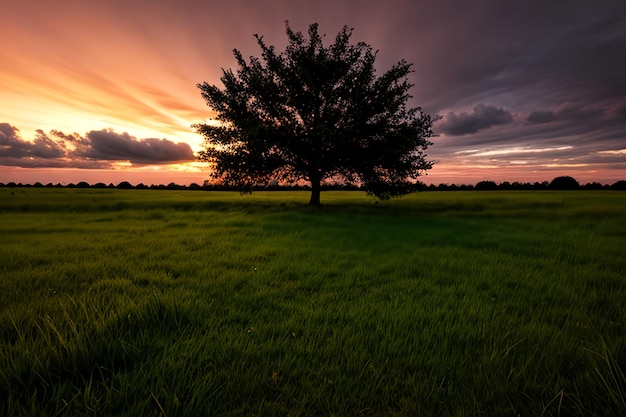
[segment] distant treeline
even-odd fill
[[[555,177],[552,181],[536,182],[510,182],[506,181],[499,183],[489,180],[481,181],[473,185],[442,184],[436,185],[427,185],[418,181],[414,186],[414,191],[474,191],[519,190],[615,190],[626,191],[626,180],[620,180],[610,185],[596,182],[581,184],[571,176]],[[206,180],[202,185],[195,183],[188,185],[181,185],[174,183],[154,185],[146,185],[142,183],[134,185],[124,180],[116,185],[112,183],[106,184],[101,182],[92,184],[83,181],[78,183],[60,184],[49,183],[45,185],[39,182],[32,184],[26,184],[11,182],[5,184],[0,181],[0,187],[13,188],[17,187],[64,188],[84,188],[103,189],[107,188],[124,189],[186,190],[207,191],[239,191],[239,188],[220,183],[216,183]],[[269,185],[252,187],[252,191],[270,190],[275,191],[287,191],[310,190],[309,185],[291,184],[283,185],[272,181]],[[328,183],[322,185],[322,191],[334,190],[357,191],[361,188],[354,186],[349,186],[339,183]]]

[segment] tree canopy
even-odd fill
[[[553,179],[549,184],[549,188],[555,190],[575,190],[580,188],[580,185],[576,179],[570,176],[560,176]]]
[[[317,24],[309,25],[308,36],[290,29],[288,22],[285,27],[289,45],[279,54],[274,47],[266,44],[262,36],[254,35],[261,50],[261,58],[251,56],[247,62],[236,48],[234,54],[239,68],[223,70],[223,89],[205,82],[198,85],[203,98],[216,115],[209,123],[195,124],[197,131],[204,136],[204,150],[199,153],[198,159],[212,163],[212,177],[245,189],[273,180],[290,182],[309,181],[312,189],[310,204],[319,206],[321,185],[327,179],[360,186],[381,199],[402,195],[411,191],[418,177],[432,167],[433,162],[426,160],[426,149],[431,143],[433,118],[418,107],[407,107],[408,90],[414,85],[407,80],[413,65],[402,60],[377,78],[374,64],[377,54],[365,42],[351,43],[352,30],[344,26],[330,46],[324,46]]]

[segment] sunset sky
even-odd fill
[[[0,11],[0,182],[49,183],[129,181],[134,184],[202,183],[208,176],[206,168],[194,161],[194,153],[201,149],[202,139],[190,126],[213,117],[195,85],[204,81],[220,85],[221,68],[237,68],[232,49],[240,49],[245,57],[259,54],[255,33],[280,50],[286,45],[285,20],[294,30],[306,32],[310,23],[317,22],[330,43],[344,24],[354,29],[352,41],[365,41],[378,51],[377,66],[379,75],[401,59],[414,63],[411,105],[443,118],[435,124],[436,137],[427,154],[438,163],[423,179],[426,183],[473,184],[480,180],[534,182],[569,174],[583,183],[595,181],[608,184],[626,178],[626,4],[621,0],[592,1],[420,0],[351,1],[335,0],[295,1],[279,0],[3,0]]]

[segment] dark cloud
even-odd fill
[[[534,111],[530,113],[527,119],[528,122],[541,124],[542,123],[548,123],[554,121],[555,118],[554,111],[537,110],[539,111]]]
[[[620,122],[626,122],[626,97],[624,99],[613,104],[608,107],[606,111],[606,115],[608,119],[613,120]]]
[[[563,103],[554,110],[539,110],[533,111],[527,116],[527,122],[540,124],[545,123],[549,123],[557,121],[587,121],[593,119],[605,119],[607,110],[606,108],[595,105],[590,106],[583,103],[576,103],[568,101]]]
[[[547,124],[561,122],[567,122],[576,127],[577,131],[582,134],[592,131],[620,128],[624,131],[626,130],[626,100],[603,103],[591,103],[580,101],[576,102],[566,101],[555,108],[550,110],[535,110],[530,112],[526,120],[527,124]]]
[[[27,141],[21,138],[18,129],[7,123],[0,123],[0,165],[26,167],[30,168],[37,167],[107,168],[111,167],[113,162],[120,161],[129,162],[136,165],[167,164],[192,161],[195,157],[188,143],[175,143],[166,139],[138,139],[125,133],[119,134],[111,130],[90,131],[84,138],[78,134],[65,134],[59,131],[52,130],[49,136],[39,129],[33,141]]]
[[[103,130],[99,131],[91,131],[86,135],[91,145],[87,151],[85,156],[93,159],[106,160],[127,160],[135,164],[157,164],[181,162],[187,162],[194,159],[193,153],[189,145],[185,143],[175,143],[165,139],[156,139],[152,138],[144,139],[137,139],[126,133],[118,134],[111,130]]]
[[[486,103],[505,108],[512,114],[530,115],[528,123],[544,123],[567,118],[566,113],[557,113],[557,107],[566,102],[574,103],[582,109],[589,109],[602,103],[615,102],[626,97],[626,78],[623,74],[626,63],[626,27],[623,23],[626,15],[626,2],[608,2],[599,7],[596,3],[580,0],[573,0],[566,2],[547,2],[536,0],[520,2],[507,2],[480,0],[475,2],[440,2],[430,5],[425,15],[434,23],[423,22],[419,17],[416,25],[409,25],[414,16],[409,10],[400,24],[388,28],[390,35],[404,30],[405,36],[397,36],[393,48],[398,48],[414,40],[413,50],[404,46],[405,59],[415,64],[413,96],[416,104],[422,106],[427,112],[443,114],[465,112],[480,103]],[[601,115],[589,112],[574,118],[581,129],[588,129],[587,125]],[[518,130],[516,137],[523,138],[525,132]],[[510,129],[518,129],[521,125],[509,124]],[[456,133],[454,129],[449,134],[466,133],[463,128]],[[609,118],[609,110],[605,108],[605,116]]]
[[[41,130],[37,131],[36,136],[32,142],[22,140],[18,133],[18,129],[6,123],[0,123],[0,158],[10,158],[14,159],[29,158],[36,158],[51,159],[60,158],[65,155],[65,150],[62,144],[51,139]]]
[[[511,113],[501,108],[489,105],[485,105],[481,103],[475,106],[470,113],[457,113],[451,112],[444,116],[443,121],[437,127],[438,132],[453,136],[471,134],[478,132],[480,130],[487,129],[493,126],[511,123],[513,120]]]
[[[0,123],[0,147],[9,146],[14,142],[19,139],[19,130],[7,123]]]

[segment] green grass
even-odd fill
[[[605,191],[547,192],[427,192],[379,203],[358,192],[328,192],[322,194],[323,209],[309,208],[307,192],[267,192],[244,196],[234,193],[184,191],[0,188],[0,415],[15,416],[250,416],[626,416],[626,193]]]

